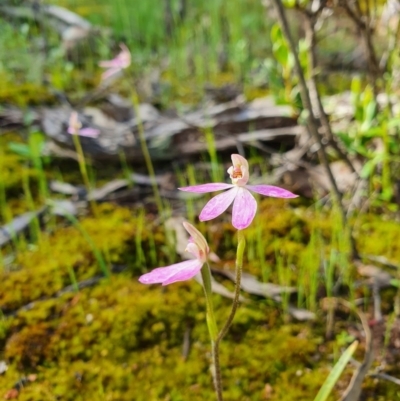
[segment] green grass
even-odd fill
[[[209,82],[218,85],[224,83],[226,73],[230,82],[242,82],[246,85],[250,80],[250,72],[264,61],[265,56],[270,53],[269,24],[263,7],[258,0],[239,0],[233,3],[220,1],[206,2],[198,0],[187,2],[185,10],[180,10],[180,0],[171,0],[171,11],[165,6],[169,3],[156,0],[141,1],[135,0],[117,0],[112,2],[104,0],[89,1],[66,0],[52,2],[76,12],[100,28],[111,28],[112,35],[101,33],[94,36],[91,44],[83,43],[75,50],[80,57],[66,60],[57,34],[47,27],[45,32],[28,23],[24,25],[2,21],[3,32],[0,36],[0,76],[5,84],[0,92],[0,97],[12,96],[17,103],[22,104],[32,101],[35,93],[41,87],[42,96],[52,97],[42,83],[46,75],[53,87],[68,92],[74,97],[93,86],[99,78],[100,69],[97,65],[98,60],[113,58],[118,50],[118,43],[125,42],[132,52],[131,74],[138,79],[161,67],[162,81],[161,101],[165,107],[173,101],[194,103],[202,97],[204,83]],[[49,52],[41,52],[38,44],[44,37],[45,33]],[[11,86],[17,73],[19,91]],[[187,82],[187,88],[176,88],[176,83]]]

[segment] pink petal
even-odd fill
[[[257,208],[257,203],[255,199],[251,193],[245,188],[241,187],[238,192],[235,199],[233,206],[232,215],[232,223],[235,228],[239,230],[245,229],[249,226],[254,218]]]
[[[98,65],[103,68],[118,68],[120,64],[118,60],[116,59],[111,59],[113,60],[100,61]]]
[[[199,217],[200,221],[207,221],[212,219],[218,216],[224,212],[228,208],[235,198],[238,192],[239,188],[235,186],[235,187],[231,189],[212,198],[204,207],[201,212]]]
[[[101,79],[104,80],[105,80],[116,74],[121,71],[121,68],[117,67],[113,68],[111,68],[107,70],[102,74]]]
[[[179,190],[187,192],[204,193],[213,192],[230,188],[234,187],[233,186],[232,184],[220,183],[206,183],[208,184],[204,184],[192,186],[178,188]]]
[[[142,275],[139,279],[140,282],[144,284],[149,284],[162,283],[162,285],[167,285],[179,281],[184,281],[190,279],[196,275],[200,270],[202,266],[202,262],[196,259],[182,262],[165,267],[157,268],[146,274]]]
[[[193,242],[198,248],[201,252],[203,257],[207,257],[207,256],[209,252],[209,248],[206,240],[200,231],[195,228],[194,226],[187,222],[183,222],[183,225],[186,230],[190,235],[191,238]],[[188,248],[191,244],[189,242]],[[201,257],[197,258],[201,260]]]
[[[100,135],[100,131],[97,129],[88,127],[86,128],[80,129],[78,133],[81,136],[96,138]]]
[[[289,191],[279,187],[267,185],[246,185],[246,188],[254,192],[258,193],[262,195],[279,198],[295,198],[299,196],[294,194]]]

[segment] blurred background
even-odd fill
[[[209,182],[227,182],[231,153],[239,153],[249,158],[251,183],[279,185],[300,196],[290,200],[259,197],[257,215],[247,234],[241,305],[231,330],[220,348],[224,393],[227,400],[313,400],[343,351],[356,339],[361,343],[330,395],[320,400],[400,400],[400,253],[399,240],[400,164],[399,53],[400,2],[396,0],[112,0],[0,0],[0,398],[24,400],[156,400],[173,401],[214,399],[209,366],[210,348],[205,321],[205,300],[198,279],[165,287],[140,285],[137,278],[151,269],[182,261],[186,240],[181,221],[189,221],[205,234],[213,252],[214,298],[217,320],[222,325],[230,310],[237,240],[229,212],[210,222],[200,223],[197,216],[209,197],[179,192],[178,187]]]

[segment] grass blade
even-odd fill
[[[333,388],[356,349],[358,345],[358,341],[354,341],[346,350],[335,365],[319,391],[314,401],[326,401]]]

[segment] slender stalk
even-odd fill
[[[215,389],[218,401],[223,401],[222,394],[221,380],[219,359],[219,355],[215,346],[218,331],[214,314],[214,310],[212,300],[212,291],[211,272],[208,263],[202,267],[201,272],[207,307],[207,316],[206,314],[207,325],[211,341],[212,353],[212,366],[211,366]]]
[[[239,304],[243,259],[246,242],[245,241],[245,237],[242,230],[238,230],[238,241],[236,261],[236,270],[235,285],[234,296],[231,310],[226,322],[212,343],[212,354],[214,369],[214,383],[218,401],[223,401],[222,388],[222,383],[220,367],[219,354],[220,343],[229,330],[234,319]]]
[[[221,372],[220,368],[219,351],[219,345],[216,341],[212,341],[212,351],[213,369],[213,373],[214,385],[218,401],[223,401],[222,386]]]
[[[235,316],[239,303],[240,292],[243,263],[243,257],[246,243],[245,238],[242,230],[238,230],[238,243],[236,261],[236,268],[235,285],[234,296],[231,311],[225,324],[219,333],[216,342],[218,345],[229,330]]]
[[[143,124],[140,117],[139,106],[139,101],[137,93],[134,88],[132,90],[132,99],[137,123],[139,138],[140,143],[143,156],[145,160],[146,167],[148,171],[154,195],[159,214],[160,216],[163,211],[163,204],[161,196],[159,191],[154,168],[149,150],[146,141],[144,129]]]
[[[79,167],[84,183],[92,210],[95,215],[97,214],[97,208],[96,204],[92,198],[91,200],[91,185],[90,183],[87,169],[84,155],[83,151],[78,134],[74,134],[72,135],[74,144],[78,157],[78,161]]]
[[[215,341],[218,331],[214,314],[214,311],[212,299],[212,293],[211,272],[208,263],[201,269],[202,280],[203,278],[203,284],[205,295],[207,306],[207,323],[210,335],[212,341]]]
[[[36,213],[37,209],[31,192],[29,181],[29,177],[26,169],[23,174],[22,181],[23,189],[26,201],[28,206],[31,211],[35,214],[30,225],[31,234],[34,241],[40,242],[41,238],[41,231],[39,219],[38,215]]]

